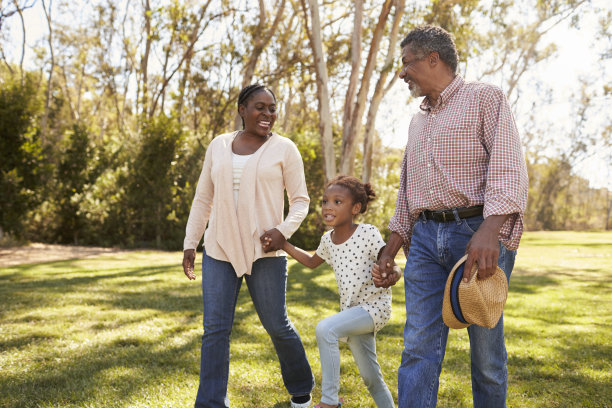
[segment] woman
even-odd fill
[[[230,337],[237,297],[244,277],[260,321],[270,336],[277,352],[285,386],[291,395],[291,407],[306,408],[310,406],[310,393],[314,385],[314,379],[299,335],[287,316],[285,300],[287,269],[286,255],[282,250],[285,240],[295,232],[307,214],[309,202],[301,156],[292,141],[271,132],[277,116],[275,95],[267,88],[257,84],[245,87],[238,97],[238,111],[243,121],[243,130],[217,136],[208,147],[186,228],[183,265],[185,275],[191,280],[195,279],[194,268],[195,250],[204,233],[202,277],[204,316],[204,334],[202,340],[200,381],[195,407],[229,407],[227,392],[229,365]],[[283,221],[284,189],[289,197],[289,213]],[[265,236],[270,243],[264,252],[260,240]]]

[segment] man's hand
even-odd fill
[[[486,279],[492,276],[495,272],[498,264],[499,250],[499,244],[498,237],[501,227],[510,215],[493,215],[486,218],[467,244],[466,251],[468,257],[465,264],[464,271],[464,282],[468,282],[472,275],[472,267],[474,263],[478,263],[478,279]]]
[[[388,287],[393,285],[398,281],[401,274],[401,269],[399,276],[394,269],[396,266],[394,260],[395,256],[403,244],[403,240],[399,234],[393,231],[390,236],[387,244],[381,251],[375,266],[372,270],[372,275],[375,286],[380,287]]]
[[[385,270],[391,269],[391,272],[385,272],[383,277],[383,272],[378,264],[374,264],[372,271],[372,276],[374,283],[376,287],[380,287],[387,288],[394,285],[398,282],[402,275],[401,269],[396,265],[391,266],[390,264],[386,264],[387,268]]]
[[[263,232],[265,233],[260,236],[260,241],[261,241],[264,252],[270,252],[274,251],[281,250],[286,240],[283,234],[275,228]]]
[[[195,249],[188,249],[184,251],[184,255],[182,264],[184,272],[188,279],[195,280],[196,278],[194,271],[195,255]]]

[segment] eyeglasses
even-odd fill
[[[422,57],[424,58],[415,58],[411,61],[407,62],[402,62],[402,70],[406,70],[411,67],[416,63],[426,58],[427,57]]]

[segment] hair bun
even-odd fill
[[[376,199],[376,194],[370,183],[364,183],[364,187],[367,197],[367,201],[368,203]]]

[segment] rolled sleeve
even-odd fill
[[[491,215],[511,215],[501,228],[499,238],[503,245],[512,250],[517,248],[523,231],[523,215],[526,207],[528,192],[528,178],[525,160],[520,139],[513,116],[506,98],[500,88],[493,88],[493,94],[488,100],[489,106],[484,110],[484,135],[485,143],[490,153],[490,159],[486,178],[485,201],[483,214],[485,218]]]
[[[407,155],[405,151],[403,158],[397,198],[394,215],[390,219],[388,227],[390,231],[394,232],[400,235],[404,242],[403,247],[407,255],[412,235],[412,229],[417,217],[411,214],[408,201],[406,180],[407,178]]]

